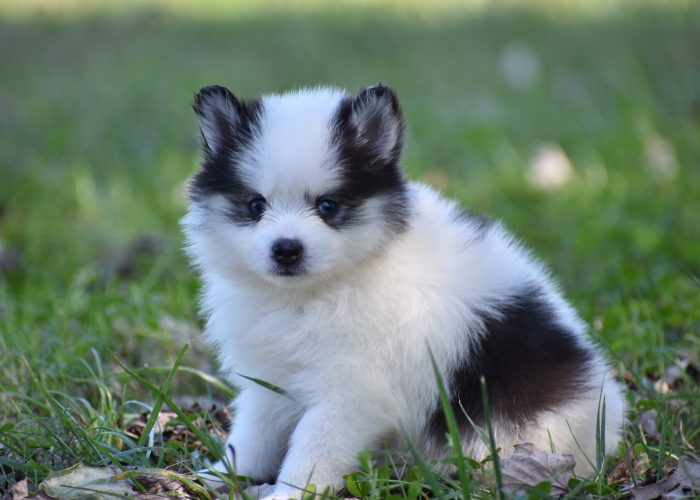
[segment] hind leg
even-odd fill
[[[602,394],[600,387],[591,389],[585,397],[573,401],[554,412],[548,412],[539,418],[531,431],[522,437],[545,451],[554,447],[555,452],[573,455],[576,460],[575,473],[580,476],[587,476],[595,472],[596,462],[596,430],[598,418],[599,404],[602,411],[603,396],[605,405],[605,454],[613,454],[621,440],[624,422],[625,404],[622,386],[610,378],[604,382]]]

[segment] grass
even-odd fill
[[[698,58],[700,10],[695,2],[618,2],[592,9],[589,2],[508,2],[501,7],[443,1],[438,8],[344,2],[332,7],[308,0],[300,8],[217,2],[207,8],[184,2],[134,2],[128,7],[71,1],[60,9],[52,2],[0,3],[0,398],[0,492],[26,477],[31,491],[51,472],[75,464],[158,467],[184,472],[201,467],[216,449],[217,418],[210,406],[194,406],[181,396],[198,396],[224,402],[231,393],[212,377],[217,368],[199,338],[201,325],[196,314],[197,281],[183,257],[177,221],[185,213],[184,180],[196,170],[199,142],[190,105],[194,92],[203,85],[221,82],[243,97],[323,82],[354,89],[382,80],[399,92],[410,128],[404,163],[411,176],[428,180],[476,211],[499,217],[547,261],[609,355],[619,376],[628,386],[631,412],[625,447],[637,462],[624,479],[640,484],[662,480],[682,455],[700,447],[700,237],[700,66]],[[401,483],[392,479],[392,469],[367,462],[357,474],[359,491],[364,497],[415,496],[436,489],[452,497],[496,494],[493,489],[429,476],[418,466]],[[570,160],[575,174],[565,186],[542,192],[526,182],[530,162],[542,144],[557,144]],[[178,413],[164,430],[146,416],[149,440],[128,427],[156,403]],[[622,486],[602,475],[597,481],[582,482],[575,491],[619,496]],[[516,67],[509,81],[503,67],[509,57]]]

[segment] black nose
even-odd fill
[[[297,263],[301,260],[303,252],[303,245],[298,239],[291,239],[283,238],[285,239],[280,239],[274,242],[272,246],[272,258],[278,263],[285,266],[289,266]]]

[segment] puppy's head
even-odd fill
[[[404,126],[397,98],[391,89],[380,84],[362,90],[351,97],[333,88],[305,90],[247,101],[240,100],[224,87],[205,87],[196,95],[194,109],[199,119],[203,151],[202,167],[190,183],[191,209],[184,221],[190,253],[205,272],[239,276],[246,275],[276,283],[294,283],[320,279],[334,273],[350,270],[381,250],[391,238],[404,229],[407,217],[406,184],[398,165]]]

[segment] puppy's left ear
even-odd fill
[[[356,132],[356,140],[361,147],[368,148],[371,155],[384,162],[397,162],[401,152],[403,140],[404,123],[402,114],[397,97],[393,90],[389,87],[380,83],[373,86],[364,88],[353,97],[349,123]]]

